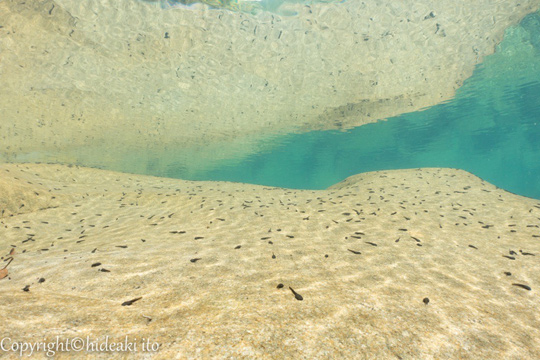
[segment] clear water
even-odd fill
[[[211,151],[207,157],[199,155],[199,161],[212,163],[211,168],[204,170],[193,170],[181,162],[172,161],[165,172],[159,171],[156,175],[195,180],[222,180],[301,189],[323,189],[354,174],[368,171],[423,167],[448,167],[464,169],[504,189],[522,195],[540,199],[540,15],[536,13],[526,17],[519,26],[508,30],[496,53],[488,57],[458,92],[452,101],[418,112],[406,114],[344,132],[334,131],[304,133],[271,139],[271,149],[240,159],[232,159],[215,162]]]

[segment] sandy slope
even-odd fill
[[[84,338],[139,341],[144,338],[161,344],[155,358],[285,358],[476,359],[483,358],[530,359],[540,357],[540,322],[538,317],[540,276],[540,201],[507,193],[462,170],[428,169],[385,171],[356,175],[324,191],[300,191],[232,183],[192,182],[54,165],[0,165],[0,251],[5,262],[11,249],[15,249],[8,277],[0,280],[0,312],[2,316],[2,336],[18,341]],[[68,353],[61,356],[121,356],[121,353]],[[121,303],[139,297],[143,298],[126,307]],[[297,301],[289,286],[304,298]],[[530,292],[513,284],[530,285]]]

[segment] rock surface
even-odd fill
[[[540,275],[540,201],[509,194],[464,171],[451,169],[418,169],[374,172],[356,175],[324,191],[304,191],[231,183],[185,181],[117,173],[92,169],[54,165],[0,164],[0,255],[9,272],[0,282],[0,311],[2,315],[2,336],[13,342],[38,342],[90,337],[90,341],[136,342],[139,357],[169,358],[294,358],[477,359],[482,358],[531,359],[540,357],[540,322],[538,318]],[[121,358],[125,352],[63,352],[57,358]],[[142,352],[142,341],[159,344],[158,352]],[[299,301],[290,288],[303,298]]]

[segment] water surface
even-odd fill
[[[418,112],[403,115],[343,132],[336,131],[314,132],[286,136],[272,139],[272,149],[240,159],[230,159],[214,163],[212,168],[193,172],[178,163],[171,163],[163,175],[196,180],[223,180],[302,189],[323,189],[351,175],[368,171],[423,167],[450,167],[464,169],[506,190],[530,197],[540,198],[540,15],[536,13],[526,17],[519,26],[507,30],[504,41],[499,45],[495,54],[487,57],[460,89],[452,101]]]

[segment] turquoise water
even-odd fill
[[[522,195],[540,199],[540,14],[528,15],[518,26],[507,31],[503,42],[499,45],[495,54],[487,57],[460,89],[452,101],[419,112],[407,114],[344,132],[335,131],[313,132],[276,138],[271,150],[251,155],[246,158],[218,162],[212,169],[193,173],[178,163],[170,164],[164,176],[195,180],[221,180],[302,189],[323,189],[351,175],[368,171],[424,167],[448,167],[464,169],[504,189]]]

